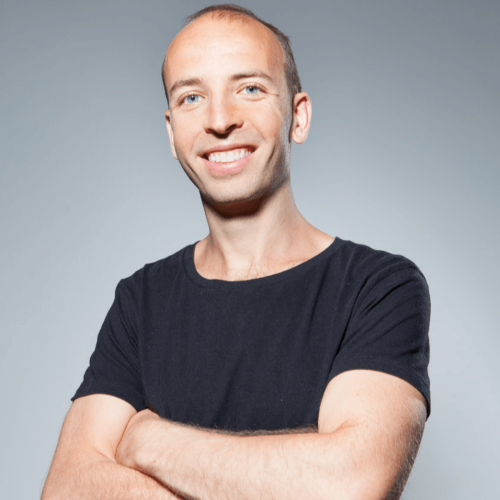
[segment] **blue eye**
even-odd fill
[[[254,86],[249,86],[244,88],[245,91],[248,90],[248,94],[254,95],[260,91],[260,89],[258,87]]]
[[[184,99],[184,103],[185,102],[189,104],[193,104],[199,101],[196,100],[201,96],[197,95],[189,95]]]

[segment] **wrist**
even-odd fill
[[[141,445],[134,454],[134,462],[136,470],[155,477],[155,471],[165,469],[169,464],[171,455],[174,449],[174,442],[177,429],[182,428],[166,419],[157,419],[149,419],[141,423],[140,436]]]
[[[209,449],[213,454],[222,441],[229,437],[189,427],[167,420],[159,420],[149,424],[147,428],[143,446],[136,457],[137,463],[137,469],[146,474],[155,478],[167,487],[181,489],[187,477],[192,477],[198,469],[206,469],[211,466],[206,461],[206,453]]]

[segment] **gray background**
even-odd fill
[[[496,497],[500,458],[499,335],[498,197],[500,170],[500,4],[499,0],[285,1],[241,2],[290,36],[304,87],[313,99],[313,123],[308,142],[293,150],[292,181],[298,207],[309,221],[329,234],[405,255],[417,263],[429,281],[432,299],[431,348],[432,413],[404,499],[484,499]],[[165,49],[187,15],[208,4],[200,1],[2,1],[0,9],[1,127],[0,221],[1,225],[0,354],[2,391],[0,497],[13,500],[39,497],[69,402],[81,380],[118,281],[137,269],[205,236],[208,230],[197,192],[170,154],[163,114],[166,105],[160,78],[160,65]]]

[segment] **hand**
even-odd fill
[[[148,438],[148,428],[153,421],[163,420],[158,415],[149,409],[146,409],[139,412],[132,417],[128,423],[121,440],[116,451],[115,458],[118,464],[131,468],[137,469],[137,453]]]

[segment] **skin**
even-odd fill
[[[266,434],[241,437],[217,432],[210,429],[196,429],[163,419],[149,410],[142,410],[130,420],[116,454],[117,462],[156,479],[171,491],[184,498],[191,498],[227,500],[238,497],[242,500],[308,498],[335,500],[396,500],[400,498],[418,450],[425,423],[425,408],[422,396],[414,387],[398,378],[383,373],[366,370],[352,370],[338,375],[329,383],[322,401],[318,422],[318,433],[307,433],[291,430],[282,434]]]
[[[321,401],[317,432],[302,433],[297,430],[269,435],[237,436],[188,427],[163,419],[149,410],[138,412],[122,399],[99,393],[77,399],[68,412],[41,500],[110,498],[137,499],[211,498],[251,500],[269,498],[277,500],[294,498],[382,500],[399,498],[416,455],[425,424],[425,399],[414,387],[397,377],[367,370],[354,370],[337,375],[328,385]],[[310,127],[311,103],[306,92],[288,97],[283,72],[283,57],[279,44],[262,25],[252,20],[216,21],[204,15],[180,32],[170,46],[166,58],[166,78],[171,107],[165,115],[173,155],[199,190],[210,230],[209,235],[195,246],[195,266],[203,277],[230,280],[252,279],[282,271],[313,257],[330,245],[334,239],[310,225],[295,208],[290,182],[290,157],[292,140],[298,144],[305,142]],[[215,171],[204,157],[205,152],[236,143],[248,146],[253,152],[241,168]],[[258,71],[267,75],[233,79],[234,76]],[[190,84],[174,89],[175,82],[190,80]]]
[[[282,271],[311,258],[332,244],[333,238],[310,225],[297,210],[291,189],[290,174],[292,141],[301,145],[306,139],[310,128],[311,104],[309,96],[304,92],[295,95],[292,103],[286,87],[283,53],[278,41],[263,25],[251,19],[239,20],[213,20],[208,14],[198,19],[181,31],[171,44],[166,55],[165,78],[171,107],[165,114],[172,153],[200,193],[211,233],[195,247],[195,266],[203,277],[229,280],[250,279]],[[226,147],[232,144],[245,145],[253,151],[245,167],[234,173],[212,172],[203,156],[207,151]],[[235,75],[248,75],[259,72],[263,75],[235,79]],[[196,80],[180,88],[177,83]]]
[[[290,182],[291,141],[301,144],[306,140],[310,125],[311,103],[307,93],[296,94],[290,106],[283,70],[283,57],[279,44],[266,28],[253,20],[228,22],[204,16],[184,29],[171,44],[166,57],[166,79],[171,107],[165,115],[173,155],[199,190],[211,233],[196,246],[195,264],[201,276],[227,280],[249,279],[279,272],[309,259],[330,245],[334,239],[308,224],[295,207]],[[320,408],[317,434],[296,433],[243,437],[215,434],[211,429],[194,429],[160,418],[149,410],[143,410],[130,420],[116,454],[117,462],[156,478],[169,489],[187,498],[292,498],[298,495],[307,498],[399,498],[418,447],[425,420],[424,397],[408,383],[386,374],[364,370],[354,370],[338,375],[327,387]],[[209,167],[205,153],[234,143],[248,146],[254,152],[242,170],[215,173]],[[234,79],[234,75],[261,72],[269,77],[249,77]],[[189,82],[180,88],[176,82]]]

